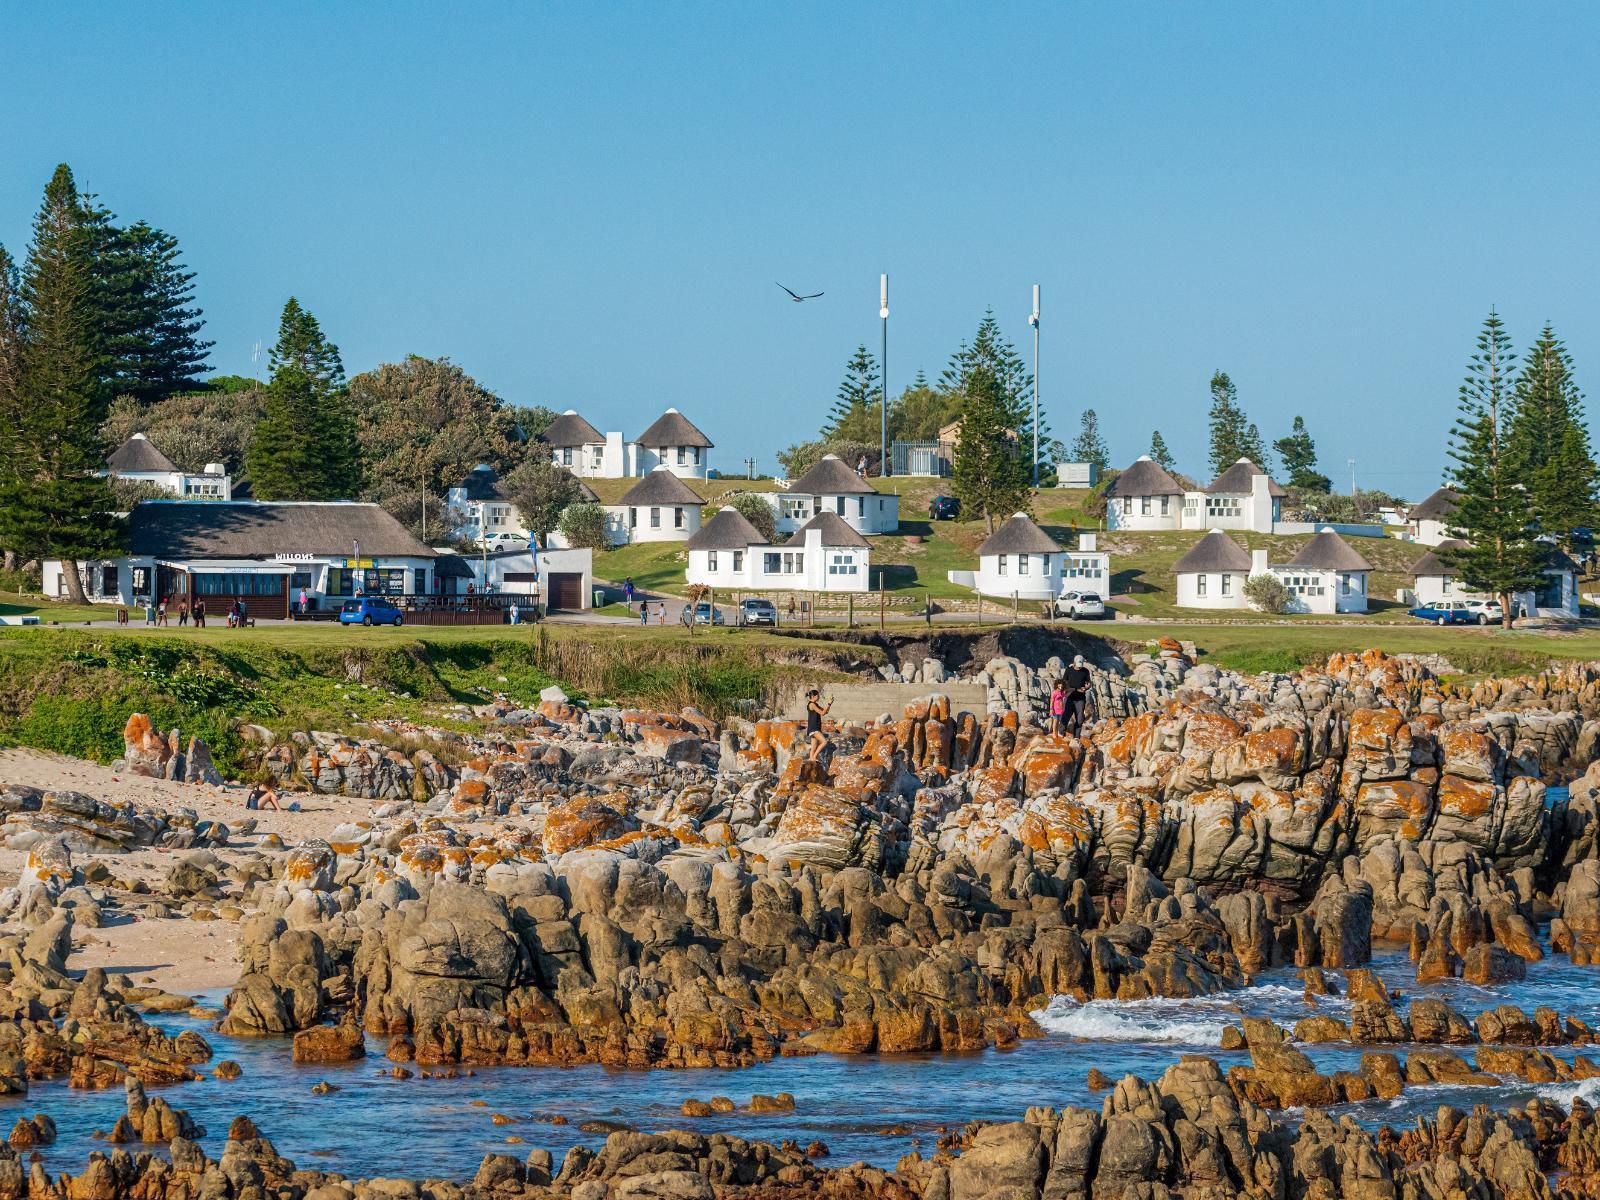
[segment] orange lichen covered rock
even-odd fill
[[[543,844],[546,854],[559,854],[618,837],[638,827],[638,823],[612,803],[620,800],[625,807],[625,798],[617,797],[579,798],[551,809],[546,817],[543,834]]]
[[[797,788],[789,800],[774,832],[769,858],[786,859],[834,868],[853,865],[863,829],[863,814],[860,804],[852,797],[839,789],[815,784],[805,784]]]

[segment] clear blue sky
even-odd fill
[[[1222,366],[1269,441],[1303,413],[1329,473],[1346,488],[1353,455],[1363,484],[1417,497],[1436,485],[1457,387],[1479,320],[1497,304],[1521,347],[1551,319],[1591,387],[1600,364],[1600,90],[1595,83],[1600,8],[1584,4],[1074,5],[104,4],[15,6],[0,25],[9,120],[0,168],[0,240],[20,255],[41,187],[59,160],[125,218],[143,217],[177,234],[198,277],[218,371],[246,372],[290,293],[317,314],[353,373],[408,353],[449,356],[510,401],[579,409],[597,425],[635,434],[667,404],[680,407],[712,435],[723,471],[814,433],[856,342],[878,346],[877,273],[891,274],[890,389],[937,370],[990,306],[1024,350],[1030,284],[1044,284],[1043,398],[1057,436],[1070,437],[1083,407],[1096,407],[1119,464],[1143,452],[1158,426],[1186,471],[1203,472],[1207,378]],[[828,295],[796,307],[773,283]]]

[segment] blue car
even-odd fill
[[[1426,621],[1442,626],[1447,625],[1484,623],[1479,621],[1479,614],[1468,601],[1456,600],[1443,600],[1409,609],[1408,615],[1414,618]]]
[[[403,613],[388,601],[373,596],[345,601],[338,617],[340,624],[371,626],[375,624],[389,624],[399,628],[403,623]]]

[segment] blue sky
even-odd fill
[[[1096,407],[1118,463],[1142,453],[1158,427],[1187,471],[1203,471],[1207,378],[1222,366],[1269,441],[1304,414],[1329,474],[1347,488],[1352,456],[1362,484],[1418,497],[1437,483],[1457,386],[1480,318],[1496,304],[1521,347],[1550,319],[1589,383],[1600,359],[1599,89],[1594,84],[1600,8],[1573,4],[1099,5],[108,4],[14,6],[0,21],[9,122],[0,168],[0,240],[20,256],[41,187],[59,160],[125,218],[143,217],[179,235],[198,278],[217,370],[246,372],[290,293],[318,315],[352,373],[409,353],[449,356],[510,401],[579,409],[598,426],[636,434],[667,405],[679,406],[712,435],[723,471],[814,433],[857,341],[877,349],[877,274],[891,274],[890,386],[898,391],[920,366],[932,377],[989,306],[1024,350],[1030,284],[1044,284],[1042,397],[1057,436],[1069,437],[1084,406]],[[827,295],[796,307],[773,283]]]

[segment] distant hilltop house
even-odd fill
[[[178,467],[151,442],[145,433],[137,432],[106,458],[104,474],[112,478],[149,483],[184,500],[232,500],[232,480],[222,463],[207,463],[201,473],[185,472]]]
[[[1186,529],[1223,529],[1270,533],[1282,522],[1281,504],[1286,491],[1249,458],[1240,458],[1202,491],[1184,489],[1166,470],[1148,456],[1142,456],[1116,478],[1107,489],[1107,527],[1116,531],[1166,531]]]
[[[477,542],[508,539],[527,540],[529,533],[526,525],[507,493],[495,469],[489,463],[479,463],[458,483],[446,491],[446,506],[454,518],[454,533]],[[597,502],[598,496],[586,485],[581,485],[579,499],[584,502]]]
[[[1545,582],[1538,590],[1513,594],[1514,616],[1536,616],[1558,619],[1575,619],[1579,616],[1578,565],[1556,546],[1548,546],[1543,571]],[[1447,538],[1435,543],[1414,562],[1410,571],[1413,580],[1412,597],[1418,605],[1430,605],[1446,600],[1493,599],[1487,595],[1462,586],[1448,560],[1450,551],[1464,548],[1468,544],[1460,539]]]
[[[618,504],[606,506],[608,537],[614,546],[636,542],[687,541],[701,528],[701,510],[705,500],[666,464],[659,464],[623,496]]]
[[[688,583],[735,591],[865,592],[870,588],[870,545],[864,537],[833,512],[818,513],[781,545],[769,544],[741,512],[725,507],[706,522],[686,544],[688,561],[685,576]]]
[[[1422,545],[1437,546],[1451,538],[1448,526],[1459,505],[1460,492],[1448,487],[1441,487],[1407,511],[1406,520],[1410,540]]]
[[[962,419],[958,418],[941,427],[934,438],[913,440],[897,439],[891,446],[892,474],[899,476],[919,476],[944,477],[952,475],[955,445],[959,436]]]
[[[602,433],[572,409],[562,413],[536,440],[550,448],[555,460],[581,478],[634,478],[647,476],[659,466],[684,479],[707,479],[710,439],[675,408],[669,408],[636,439],[626,440],[621,432]]]
[[[953,583],[992,598],[1031,601],[1052,601],[1065,590],[1093,591],[1106,598],[1111,578],[1109,554],[1097,548],[1095,533],[1080,534],[1076,550],[1069,550],[1055,541],[1026,514],[1018,513],[1009,518],[978,547],[978,569],[949,571],[946,576]]]
[[[831,513],[860,535],[894,534],[898,531],[900,519],[900,497],[892,493],[880,493],[864,478],[835,455],[828,453],[783,492],[758,493],[775,508],[777,533],[791,533],[803,527],[819,514]]]
[[[1333,530],[1320,531],[1286,563],[1269,565],[1267,550],[1247,551],[1221,528],[1208,531],[1173,567],[1177,607],[1201,609],[1247,609],[1250,605],[1243,588],[1252,575],[1273,574],[1289,591],[1289,612],[1326,614],[1367,612],[1368,583],[1372,565]]]

